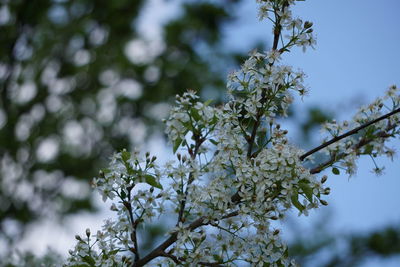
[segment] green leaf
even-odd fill
[[[111,173],[111,169],[107,168],[102,168],[104,169],[101,169],[104,174],[106,174]]]
[[[211,126],[212,125],[213,125],[217,123],[218,121],[218,119],[215,115],[212,120],[209,122]]]
[[[193,127],[190,121],[186,121],[188,122],[182,122],[182,124],[187,130],[186,129],[185,133],[186,135],[187,131],[193,131]]]
[[[215,145],[218,145],[218,142],[217,141],[213,139],[209,139],[210,142]]]
[[[191,108],[190,111],[190,113],[192,117],[195,121],[200,121],[201,119],[201,118],[200,114],[199,114],[197,109],[193,108]]]
[[[145,175],[144,175],[146,183],[154,187],[161,189],[163,189],[162,185],[158,182],[154,176],[147,174]]]
[[[364,149],[364,154],[371,154],[373,150],[373,146],[371,145],[367,145]]]
[[[217,262],[223,261],[222,260],[222,258],[217,254],[213,254],[213,259]]]
[[[340,173],[339,169],[335,167],[333,168],[332,169],[332,173],[336,175],[339,175]]]
[[[284,258],[288,258],[289,256],[289,252],[288,248],[286,248],[283,254]]]
[[[120,192],[121,198],[124,199],[125,199],[126,195],[127,196],[125,192],[125,190],[121,189]]]
[[[128,174],[129,175],[133,176],[137,174],[137,171],[135,170],[127,163],[128,164],[125,164],[126,169]]]
[[[302,190],[306,196],[309,201],[312,202],[313,194],[313,190],[309,185],[309,184],[303,181],[302,180],[299,184],[299,186]]]
[[[298,193],[296,190],[292,196],[291,195],[292,204],[301,212],[306,208],[299,202],[298,197]]]
[[[176,139],[173,145],[173,153],[176,153],[177,150],[181,144],[183,140],[181,138],[177,138],[179,139]]]
[[[87,256],[82,257],[83,261],[89,264],[89,265],[94,267],[95,265],[95,260],[89,255],[85,255]]]
[[[120,250],[118,249],[114,249],[116,250],[113,250],[108,253],[109,255],[113,255],[117,254]]]
[[[214,100],[212,99],[208,99],[210,100],[205,101],[204,104],[206,106],[210,105]]]
[[[121,153],[121,159],[125,162],[127,162],[131,157],[131,153],[127,151],[124,149]]]

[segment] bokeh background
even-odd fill
[[[125,0],[39,0],[35,1],[13,0],[0,0],[0,246],[0,262],[16,248],[24,255],[29,252],[40,257],[45,255],[48,246],[65,257],[69,248],[75,243],[74,234],[84,232],[87,227],[95,231],[110,213],[90,187],[90,181],[115,150],[137,148],[155,153],[165,159],[170,156],[160,120],[166,116],[175,95],[189,88],[197,90],[204,99],[213,99],[217,103],[223,99],[226,74],[238,67],[249,51],[254,49],[267,50],[271,42],[271,29],[268,23],[258,21],[255,1],[235,0],[206,1],[172,0],[129,1]],[[382,94],[390,84],[400,84],[399,18],[400,4],[397,0],[374,1],[370,0],[307,1],[297,3],[294,13],[302,18],[313,22],[317,38],[317,48],[304,53],[299,49],[285,56],[284,62],[303,69],[308,75],[309,96],[297,101],[289,117],[281,122],[289,130],[291,141],[306,149],[320,144],[319,124],[334,117],[340,120],[349,119],[359,106],[367,104]],[[371,171],[374,166],[370,158],[360,159],[358,174],[350,179],[345,175],[335,176],[327,171],[331,193],[328,199],[329,205],[305,217],[298,217],[293,212],[281,226],[294,254],[302,266],[400,266],[400,165],[398,156],[392,161],[380,157],[376,163],[386,167],[384,175],[377,177]],[[150,236],[144,236],[150,245],[159,233],[155,225]],[[399,139],[390,143],[399,152]]]

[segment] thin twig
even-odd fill
[[[139,260],[139,261],[133,263],[131,267],[137,267],[142,266],[159,256],[164,256],[162,255],[166,252],[164,251],[177,240],[177,232],[173,232],[175,233],[172,233],[168,239],[167,239],[161,244],[147,255]],[[187,228],[190,232],[196,229],[201,226],[206,225],[209,223],[206,217],[202,216],[196,220],[191,223]],[[239,214],[238,211],[234,211],[222,217],[221,216],[221,220],[236,216]]]
[[[335,137],[330,140],[311,150],[300,156],[300,160],[302,161],[307,157],[330,145],[338,141],[351,135],[355,134],[361,130],[369,126],[382,120],[386,119],[395,114],[400,112],[400,108],[393,110],[393,111],[382,116],[358,127],[339,136]]]
[[[124,201],[124,204],[128,211],[129,216],[133,230],[131,234],[131,239],[134,244],[134,251],[133,251],[135,255],[135,262],[139,260],[140,259],[139,248],[137,240],[137,230],[138,220],[134,220],[132,207],[131,202],[131,190],[133,189],[133,185],[128,188],[128,202]]]
[[[391,130],[397,125],[392,125],[386,128],[386,130],[378,132],[374,137],[366,138],[361,139],[355,146],[354,144],[353,150],[356,151],[362,147],[368,144],[373,141],[377,138],[387,138],[391,136],[393,136],[387,132]],[[314,174],[319,173],[329,166],[341,159],[342,159],[348,155],[348,154],[343,152],[341,153],[333,156],[328,160],[311,169],[309,173]]]
[[[184,193],[184,197],[181,201],[180,206],[177,223],[176,225],[177,225],[184,220],[184,217],[183,217],[187,199],[188,191],[190,185],[193,181],[194,179],[192,171],[189,175],[188,182],[186,189]],[[195,159],[202,144],[205,140],[204,138],[203,138],[199,135],[195,135],[195,148],[193,152],[190,152],[190,149],[189,152],[192,160],[194,160]]]

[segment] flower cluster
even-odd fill
[[[192,136],[192,140],[198,138],[202,135],[204,139],[208,135],[217,121],[218,111],[217,109],[209,106],[210,102],[203,103],[199,101],[199,97],[193,91],[188,91],[181,96],[177,96],[176,103],[178,105],[171,110],[169,118],[165,120],[166,128],[166,132],[170,141],[171,141],[174,147],[174,153],[180,145],[187,146],[188,144],[185,137],[189,132]]]
[[[252,266],[294,266],[294,262],[289,259],[287,247],[280,238],[280,232],[272,222],[284,218],[287,211],[294,208],[301,214],[307,215],[309,210],[328,204],[322,197],[330,193],[330,189],[323,186],[328,177],[317,175],[326,168],[333,166],[334,173],[338,172],[337,163],[350,174],[354,172],[356,157],[363,154],[376,155],[393,155],[393,150],[388,149],[383,143],[387,138],[398,134],[400,96],[395,86],[391,87],[385,97],[362,109],[351,122],[329,122],[323,127],[331,139],[321,147],[306,153],[290,143],[286,136],[288,132],[276,122],[278,117],[284,116],[293,100],[291,92],[295,91],[302,95],[307,91],[303,84],[304,74],[280,63],[281,55],[294,46],[313,46],[312,23],[292,18],[290,9],[295,0],[265,0],[261,2],[260,17],[270,19],[274,24],[274,44],[272,50],[264,53],[253,52],[240,70],[229,75],[227,84],[229,96],[228,102],[218,107],[211,107],[210,102],[202,103],[194,92],[189,92],[177,97],[177,104],[166,121],[166,131],[176,157],[161,167],[157,165],[156,158],[147,154],[142,158],[138,152],[129,153],[125,151],[115,154],[108,169],[102,171],[93,183],[105,200],[114,201],[110,208],[117,213],[116,220],[106,220],[102,230],[92,236],[88,230],[85,239],[77,236],[78,242],[69,259],[67,266],[222,266],[236,266],[244,262]],[[174,215],[167,220],[171,226],[164,241],[144,256],[139,233],[146,230],[146,226],[157,218],[161,220],[165,214]],[[312,168],[306,167],[303,160],[321,149],[329,155],[329,160]],[[282,36],[287,40],[280,48],[278,44]],[[388,109],[389,114],[383,115],[383,108]],[[290,35],[283,35],[286,30]]]
[[[378,167],[374,159],[378,156],[385,155],[392,159],[394,155],[394,150],[386,145],[385,142],[389,137],[394,137],[400,133],[399,127],[400,115],[397,111],[400,107],[400,90],[395,85],[391,85],[383,98],[378,98],[372,103],[367,106],[361,107],[351,121],[344,121],[340,123],[333,121],[324,124],[322,131],[325,136],[327,136],[325,140],[337,137],[353,129],[356,129],[362,125],[371,124],[366,127],[358,131],[353,135],[338,141],[326,147],[323,151],[331,158],[335,158],[336,165],[335,172],[338,173],[341,167],[345,172],[351,175],[355,174],[356,170],[356,159],[362,155],[370,155],[373,161],[375,166],[373,170],[376,174],[381,174],[384,167]],[[389,114],[385,120],[378,120],[386,114]]]
[[[267,54],[258,52],[254,52],[245,62],[240,70],[229,74],[227,87],[231,97],[234,101],[235,109],[240,109],[246,112],[241,115],[245,118],[251,117],[256,119],[258,110],[262,109],[267,117],[273,117],[277,114],[281,114],[285,115],[288,107],[292,101],[292,97],[289,91],[297,91],[300,95],[304,95],[307,91],[303,83],[305,74],[301,71],[294,71],[291,66],[281,65],[274,65],[279,62],[279,58],[272,59],[271,53]],[[276,102],[273,102],[274,99],[280,99]],[[273,51],[275,54],[280,52]]]
[[[273,24],[273,33],[275,36],[280,34],[280,31],[284,29],[286,32],[283,36],[285,39],[284,43],[279,50],[281,52],[288,51],[292,46],[302,47],[304,52],[308,46],[314,47],[316,41],[313,35],[313,28],[312,30],[313,23],[308,21],[303,22],[300,18],[295,18],[292,16],[291,7],[298,1],[304,1],[302,0],[284,0],[280,1],[272,0],[256,0],[260,4],[259,15],[260,20],[265,19],[269,19]],[[272,50],[272,59],[277,56]]]

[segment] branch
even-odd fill
[[[177,238],[177,232],[174,232],[173,234],[160,245],[152,251],[147,255],[131,265],[131,267],[137,267],[142,266],[159,256],[165,256],[165,250],[171,245],[176,242]],[[187,228],[188,230],[192,231],[201,226],[209,224],[209,222],[205,222],[207,218],[204,215],[191,223]],[[238,211],[234,211],[220,218],[220,220],[236,216],[240,213]]]
[[[272,50],[277,50],[279,40],[282,28],[282,27],[281,23],[280,25],[281,19],[279,16],[278,17],[275,11],[275,16],[276,14],[277,18],[274,30],[274,37]],[[288,2],[285,2],[282,7],[282,11],[284,11],[286,7],[290,6]]]
[[[393,111],[382,116],[376,119],[362,125],[352,130],[334,138],[307,152],[301,156],[300,155],[300,160],[302,161],[307,157],[330,145],[342,139],[351,135],[355,134],[361,130],[375,123],[388,118],[393,115],[400,112],[400,108],[393,110]]]
[[[140,259],[139,248],[137,240],[137,229],[138,223],[140,218],[139,218],[136,220],[134,220],[132,207],[131,202],[131,190],[133,189],[133,185],[128,188],[128,202],[124,201],[123,202],[124,205],[127,209],[129,214],[129,218],[131,222],[132,230],[133,230],[131,234],[131,239],[134,244],[134,250],[132,251],[135,255],[135,262],[139,260]]]
[[[160,256],[167,257],[173,260],[175,264],[180,265],[181,265],[181,261],[175,256],[170,253],[165,252],[161,252]]]
[[[190,185],[194,180],[193,174],[192,171],[189,175],[188,182],[186,189],[184,193],[184,197],[181,201],[180,206],[177,223],[176,225],[177,225],[184,220],[184,217],[183,217],[187,199],[188,194],[188,190]],[[189,153],[191,157],[192,161],[193,160],[195,159],[202,144],[205,140],[204,138],[199,135],[196,134],[195,137],[195,148],[193,152],[189,149]]]
[[[250,158],[252,153],[253,144],[254,144],[257,131],[258,128],[261,123],[262,115],[263,115],[262,108],[259,108],[254,126],[253,127],[251,135],[248,142],[249,145],[247,153],[248,158]],[[277,17],[274,29],[274,38],[273,43],[272,50],[277,50],[278,44],[282,29],[282,25],[280,24],[281,18],[275,13]],[[265,90],[264,88],[263,92],[264,95],[263,95],[261,100],[262,104],[266,101]],[[282,12],[289,5],[287,1],[286,3],[284,3],[282,7]],[[271,67],[274,63],[270,63]]]
[[[388,133],[388,131],[392,130],[397,125],[392,125],[386,128],[386,130],[378,132],[374,137],[366,138],[361,139],[353,148],[354,152],[355,151],[364,146],[375,140],[377,138],[387,138],[393,135]],[[330,159],[323,163],[311,169],[310,172],[312,174],[320,173],[322,171],[327,167],[331,165],[335,162],[341,159],[342,159],[348,155],[348,154],[343,152],[330,158]]]
[[[182,265],[182,261],[186,261],[185,260],[184,258],[178,258],[175,256],[170,253],[172,252],[163,252],[162,251],[161,256],[169,258],[173,260],[175,264],[180,265]],[[215,262],[198,262],[199,265],[205,266],[220,267],[225,267],[219,263]]]

